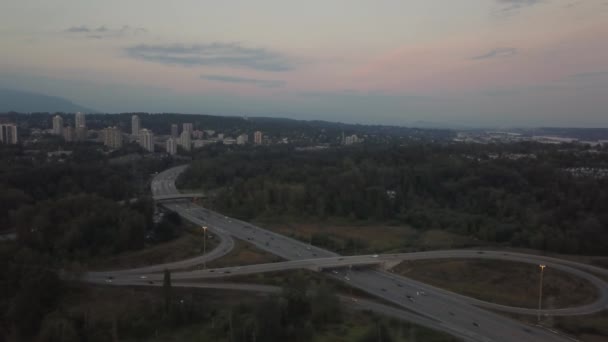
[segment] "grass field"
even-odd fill
[[[250,265],[283,261],[284,259],[264,251],[247,242],[241,240],[235,239],[235,245],[233,250],[225,256],[207,263],[207,268],[216,268],[236,266],[243,266]]]
[[[180,237],[168,242],[150,246],[138,251],[127,252],[114,256],[102,259],[91,261],[88,266],[89,269],[99,270],[108,269],[118,269],[138,267],[176,261],[181,260],[203,254],[203,234],[196,232],[184,232]],[[210,238],[208,235],[207,244],[207,251],[211,251],[219,242],[216,238]]]
[[[458,293],[494,303],[529,308],[534,308],[538,306],[539,284],[539,268],[535,265],[508,261],[460,259],[454,260],[425,260],[401,263],[393,270],[398,274]],[[597,297],[597,289],[587,281],[557,270],[546,268],[544,273],[543,290],[543,308],[560,308],[579,305],[592,302]]]
[[[323,234],[332,240],[334,247],[329,249],[344,255],[349,255],[371,253],[408,252],[422,250],[436,249],[459,248],[477,246],[480,242],[468,237],[438,230],[420,231],[407,226],[374,225],[364,224],[360,225],[323,223],[301,223],[267,222],[255,222],[255,223],[272,231],[292,237],[308,243],[315,234]],[[348,240],[355,240],[360,242],[347,247]]]

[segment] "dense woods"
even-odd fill
[[[417,229],[440,229],[475,237],[490,242],[568,253],[601,254],[608,252],[608,180],[591,177],[579,177],[564,171],[569,167],[606,167],[608,163],[605,153],[590,153],[583,149],[528,144],[496,146],[422,144],[406,146],[369,146],[310,152],[298,152],[289,148],[264,148],[218,153],[211,149],[200,157],[179,180],[180,187],[203,188],[213,195],[213,203],[219,211],[230,213],[244,219],[283,217],[306,219],[345,218],[358,221],[376,221],[410,225]]]

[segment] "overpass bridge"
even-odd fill
[[[205,194],[199,193],[173,193],[175,194],[157,195],[153,196],[154,201],[173,200],[185,199],[202,198],[206,198]]]

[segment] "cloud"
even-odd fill
[[[72,33],[86,33],[90,32],[90,29],[88,27],[84,26],[74,26],[65,30],[65,32]]]
[[[495,0],[500,7],[498,11],[500,14],[507,15],[518,13],[521,8],[530,7],[546,1],[544,0]]]
[[[587,72],[569,75],[566,79],[568,80],[583,81],[589,80],[604,79],[604,78],[608,79],[608,71],[597,71],[595,72]]]
[[[187,67],[194,66],[222,66],[247,68],[256,70],[278,72],[286,71],[294,69],[294,62],[288,57],[278,52],[273,51],[261,48],[249,48],[236,43],[213,43],[209,44],[185,45],[178,44],[168,45],[150,45],[142,44],[126,48],[125,51],[127,55],[132,58],[156,63],[172,65],[178,65]]]
[[[258,86],[263,87],[271,88],[276,87],[280,87],[284,86],[287,82],[280,80],[274,80],[256,79],[236,77],[223,75],[200,75],[201,79],[219,82],[232,83],[245,84]]]
[[[145,28],[137,27],[132,27],[128,25],[125,25],[120,28],[109,28],[103,25],[96,28],[86,26],[85,24],[80,26],[73,26],[63,31],[72,36],[76,36],[91,39],[118,38],[129,36],[133,36],[149,32]]]
[[[515,48],[496,48],[484,54],[472,57],[470,58],[474,60],[479,60],[495,58],[500,58],[509,57],[515,55],[519,51]]]

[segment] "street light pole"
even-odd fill
[[[542,300],[543,280],[544,268],[547,266],[542,264],[540,266],[539,264],[540,270],[540,275],[539,294],[539,300],[538,309],[537,322],[540,323],[541,316]]]
[[[208,227],[204,226],[202,228],[204,232],[204,254],[203,258],[204,262],[204,269],[206,269],[206,238],[206,234],[207,228]]]

